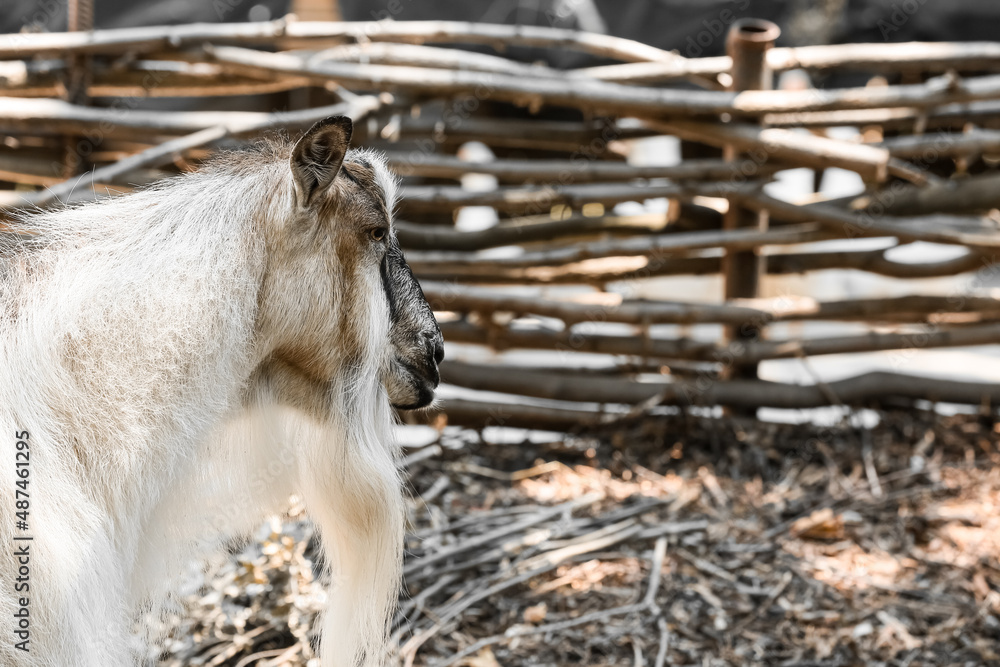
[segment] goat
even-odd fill
[[[353,123],[343,116],[318,122],[295,144],[273,141],[216,157],[199,170],[108,201],[24,216],[16,223],[31,231],[0,242],[0,494],[1,661],[3,665],[97,667],[141,664],[143,649],[133,630],[140,614],[159,612],[180,569],[201,553],[250,531],[294,494],[301,496],[319,530],[336,585],[322,623],[320,653],[323,666],[383,665],[389,619],[398,597],[405,509],[392,440],[393,408],[412,409],[429,405],[439,381],[438,366],[444,354],[440,329],[398,246],[390,221],[398,189],[381,155],[349,146]]]

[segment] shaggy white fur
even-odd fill
[[[250,156],[223,158],[201,171],[107,202],[30,216],[21,221],[38,236],[0,244],[0,490],[0,587],[0,664],[28,667],[134,665],[142,659],[133,634],[138,614],[158,610],[173,578],[189,561],[234,536],[245,535],[299,492],[320,529],[336,582],[322,632],[324,666],[383,665],[386,621],[396,601],[403,529],[402,497],[391,439],[392,411],[381,378],[391,360],[387,342],[390,314],[376,262],[354,258],[352,272],[340,271],[335,243],[289,251],[289,236],[303,232],[285,146]],[[323,351],[335,377],[325,378],[314,409],[304,406],[302,392],[318,386],[302,376],[266,369],[276,350],[291,340],[351,340],[351,354]],[[15,433],[30,433],[29,530],[15,530]],[[30,535],[30,593],[14,592],[16,536]],[[15,611],[29,597],[30,652],[15,649]],[[388,202],[395,198],[395,184],[381,159],[365,153]],[[333,220],[326,232],[334,235],[351,221]]]

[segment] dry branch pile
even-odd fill
[[[997,425],[989,418],[900,411],[880,414],[873,429],[845,422],[829,428],[683,417],[635,418],[577,439],[495,444],[458,429],[447,429],[439,443],[412,452],[405,463],[412,492],[404,593],[393,634],[400,664],[479,667],[525,665],[771,666],[798,667],[1000,665],[1000,482]],[[194,575],[162,654],[162,665],[305,665],[312,654],[307,630],[323,599],[314,581],[317,551],[298,507],[283,522],[264,527],[257,540]]]
[[[624,39],[551,28],[435,22],[317,23],[283,20],[254,24],[201,25],[0,36],[0,130],[8,135],[0,151],[0,206],[13,208],[92,198],[192,168],[212,150],[237,146],[269,130],[295,131],[326,115],[345,112],[359,121],[358,142],[385,147],[405,183],[398,233],[451,341],[508,349],[556,350],[561,368],[545,377],[526,376],[520,368],[480,369],[450,362],[443,371],[446,382],[526,396],[611,405],[611,414],[648,402],[752,408],[887,403],[924,399],[979,404],[997,400],[997,384],[942,383],[890,373],[869,374],[824,387],[756,381],[755,364],[771,359],[886,350],[979,345],[998,341],[998,300],[980,288],[995,277],[1000,194],[996,155],[1000,150],[1000,48],[995,43],[864,45],[770,48],[768,25],[737,23],[728,38],[729,57],[692,59]],[[824,302],[795,297],[760,298],[762,276],[848,268],[901,279],[969,275],[970,291],[944,296],[915,292],[899,299],[864,298]],[[868,187],[863,195],[836,200],[781,201],[761,189],[781,170],[798,167],[855,171]],[[630,299],[631,289],[654,277],[715,274],[725,277],[724,304]],[[775,73],[799,68],[817,79],[841,70],[880,76],[865,88],[769,90]],[[509,423],[553,425],[608,419],[584,404],[556,409],[514,398]],[[642,166],[626,161],[632,139],[677,136],[693,158],[672,166]],[[859,323],[856,333],[822,337],[773,336],[769,325],[789,321]],[[892,250],[920,241],[961,247],[959,255],[922,265],[897,261]],[[460,400],[445,406],[451,424],[497,424],[488,404]],[[595,66],[563,72],[544,65],[545,49],[571,49],[593,56]],[[216,111],[158,111],[142,103],[148,98],[213,98]],[[455,219],[467,207],[489,208],[498,223],[475,232],[456,227]],[[595,379],[579,359],[583,351],[613,355],[612,367]],[[617,204],[667,198],[667,213],[622,213]],[[690,337],[686,325],[716,324],[716,340]],[[250,94],[271,96],[262,108],[287,108],[283,112],[251,111]],[[471,157],[461,147],[471,140],[485,144],[487,157]],[[858,140],[842,140],[832,127],[858,128]],[[543,58],[527,63],[508,56],[528,50]],[[830,249],[822,241],[866,238]],[[473,188],[470,178],[494,184]]]

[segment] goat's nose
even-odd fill
[[[445,351],[444,347],[443,342],[439,337],[434,342],[434,352],[433,354],[435,362],[439,365],[443,360],[445,355]]]

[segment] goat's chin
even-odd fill
[[[416,410],[424,408],[428,406],[433,402],[435,394],[433,390],[429,390],[422,388],[420,392],[411,399],[406,399],[410,402],[400,403],[402,402],[392,402],[393,407],[400,410]]]
[[[402,410],[414,410],[427,407],[434,401],[436,388],[439,382],[436,371],[432,377],[428,377],[407,366],[397,365],[386,384],[390,401],[393,407]]]

